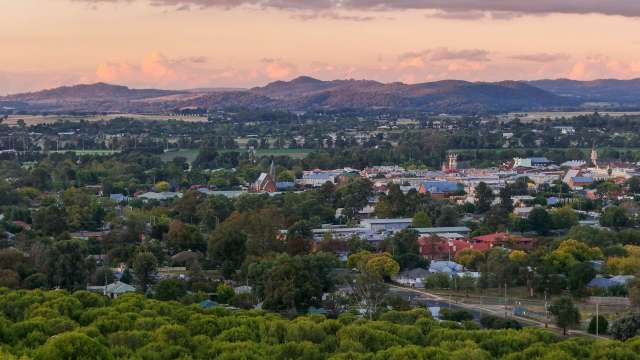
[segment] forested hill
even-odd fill
[[[243,107],[288,110],[333,109],[416,109],[434,113],[480,113],[563,108],[579,105],[574,99],[557,95],[522,82],[512,81],[494,82],[472,82],[453,80],[415,84],[387,83],[365,80],[343,80],[323,81],[307,77],[301,77],[288,81],[278,81],[265,86],[246,90],[221,91],[215,90],[174,91],[158,90],[135,90],[120,86],[101,84],[71,86],[31,93],[0,97],[0,108],[14,108],[20,111],[85,112],[170,112],[185,108],[218,109]]]
[[[288,320],[279,315],[259,311],[227,310],[220,307],[205,310],[199,306],[145,299],[142,295],[126,295],[112,301],[101,295],[82,291],[71,294],[61,291],[12,291],[0,289],[0,359],[34,359],[38,360],[83,359],[105,360],[118,359],[165,360],[182,359],[368,359],[372,360],[397,359],[638,359],[639,338],[629,339],[626,343],[578,338],[563,340],[552,333],[542,329],[506,330],[481,330],[473,323],[436,322],[423,308],[406,312],[388,311],[375,321],[365,320],[351,313],[342,314],[336,319],[328,319],[319,315],[303,316]]]
[[[388,83],[353,79],[324,81],[306,76],[302,76],[289,81],[276,81],[261,87],[249,89],[205,89],[183,90],[132,89],[126,87],[101,83],[85,85],[66,86],[42,91],[0,97],[0,110],[7,108],[23,111],[80,112],[168,112],[194,107],[208,110],[232,108],[256,108],[300,111],[315,109],[412,109],[434,113],[473,114],[581,108],[585,104],[594,102],[629,108],[640,107],[640,79],[626,80],[611,79],[588,81],[579,81],[564,79],[528,81],[474,82],[452,80],[407,84],[398,82]]]

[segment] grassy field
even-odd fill
[[[106,156],[116,154],[121,152],[121,150],[61,150],[55,151],[47,151],[50,153],[73,153],[76,155],[81,156],[85,155],[102,156]]]
[[[530,122],[539,121],[545,119],[550,119],[555,120],[563,118],[568,118],[586,115],[592,115],[595,111],[567,111],[569,112],[557,111],[555,112],[540,112],[518,113],[511,113],[500,115],[497,117],[503,120],[511,120],[519,117],[524,122]],[[619,117],[628,115],[633,116],[640,115],[640,112],[634,111],[599,111],[599,115],[607,115],[613,117]]]
[[[259,149],[255,152],[257,156],[287,156],[296,159],[300,159],[304,158],[314,150],[311,149]]]
[[[302,159],[314,150],[308,149],[259,149],[255,151],[257,156],[287,156],[294,159]],[[162,160],[166,162],[171,161],[178,157],[182,157],[186,158],[188,163],[192,163],[197,158],[199,151],[198,149],[178,149],[180,150],[167,152],[161,155]],[[229,152],[233,151],[242,152],[246,152],[246,149],[236,149],[232,150],[224,150],[221,152]]]
[[[178,157],[182,157],[186,158],[188,163],[192,163],[196,158],[199,152],[199,149],[180,149],[176,151],[171,151],[163,153],[161,156],[162,161],[169,162]]]
[[[107,121],[122,117],[138,120],[147,121],[160,121],[177,120],[189,122],[206,122],[207,118],[205,117],[189,115],[180,116],[172,115],[157,115],[135,114],[121,113],[123,114],[93,115],[83,116],[61,115],[10,115],[4,123],[10,126],[16,126],[19,120],[23,120],[27,126],[42,124],[49,124],[66,121],[71,122],[79,122],[83,120],[92,122],[99,121]]]

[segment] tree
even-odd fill
[[[627,284],[629,300],[630,300],[632,306],[635,307],[636,311],[640,308],[640,282],[638,279],[634,279]]]
[[[175,300],[179,300],[187,294],[186,288],[186,284],[184,281],[177,279],[165,279],[158,282],[154,287],[154,297],[159,300],[166,301]]]
[[[391,203],[386,199],[381,197],[375,207],[375,215],[379,218],[388,218],[393,217],[393,211]]]
[[[614,339],[622,341],[629,339],[638,335],[640,331],[640,314],[636,313],[632,313],[622,317],[613,322],[609,332]]]
[[[483,253],[478,250],[470,248],[466,248],[456,253],[455,257],[455,261],[460,264],[464,266],[465,268],[474,270],[478,269],[478,265],[482,260],[484,256]]]
[[[640,177],[636,176],[634,176],[627,180],[625,184],[629,187],[629,191],[635,194],[640,192]]]
[[[442,320],[445,320],[459,322],[473,320],[474,317],[472,313],[466,310],[461,309],[459,310],[451,310],[447,308],[441,308],[440,313]]]
[[[441,227],[445,226],[456,226],[458,222],[459,216],[457,209],[453,206],[443,206],[441,209],[440,214],[436,220],[436,225]]]
[[[587,262],[582,262],[576,264],[569,269],[568,280],[569,288],[574,295],[582,295],[587,284],[596,276],[596,272],[591,264]]]
[[[367,179],[358,179],[349,182],[349,183],[338,188],[336,193],[338,202],[344,209],[343,215],[349,218],[354,218],[361,209],[368,204],[369,198],[373,193],[373,183]]]
[[[415,228],[425,228],[433,226],[431,220],[425,211],[420,211],[415,214],[412,221],[412,227]]]
[[[528,221],[530,228],[540,235],[546,235],[549,231],[551,227],[551,217],[545,209],[541,207],[535,207],[531,212],[528,218]]]
[[[477,204],[476,211],[482,214],[490,210],[494,197],[493,192],[489,186],[485,182],[480,182],[475,189],[476,199],[477,199],[476,206]]]
[[[142,293],[146,293],[149,286],[155,282],[157,269],[157,260],[155,256],[150,252],[143,251],[139,253],[134,257],[133,264],[133,270],[138,288]]]
[[[419,235],[414,229],[404,229],[386,240],[383,246],[386,250],[394,255],[394,259],[399,263],[401,269],[406,269],[418,267],[428,267],[428,262],[419,254],[419,247],[417,242]]]
[[[95,277],[95,285],[99,286],[103,286],[114,282],[116,278],[115,277],[113,273],[113,272],[109,266],[104,266],[97,269],[97,270],[94,277]]]
[[[222,268],[223,276],[230,277],[235,271],[239,269],[246,256],[246,250],[247,236],[233,227],[232,223],[224,222],[211,233],[208,240],[209,245],[208,250],[209,259]]]
[[[216,288],[216,299],[221,303],[226,304],[230,303],[230,302],[235,295],[234,289],[230,286],[224,283],[219,283],[217,287]]]
[[[349,254],[353,254],[362,251],[373,251],[374,249],[372,245],[366,240],[361,238],[356,235],[351,236],[347,241],[347,245],[349,253]]]
[[[264,299],[264,308],[276,310],[295,311],[295,309],[305,309],[311,305],[319,306],[323,293],[331,291],[334,285],[334,269],[337,265],[337,261],[334,255],[320,252],[315,254],[300,256],[290,256],[286,254],[282,254],[275,258],[268,258],[250,264],[247,269],[247,274],[248,281],[257,297]]]
[[[514,207],[513,202],[511,198],[512,194],[512,192],[509,186],[506,187],[500,190],[499,196],[500,198],[500,202],[499,207],[506,213],[510,213],[513,211]]]
[[[389,185],[387,193],[383,198],[388,201],[391,207],[391,216],[395,217],[404,215],[407,207],[405,201],[405,197],[401,189],[399,184],[394,183]]]
[[[80,240],[63,240],[54,243],[48,254],[47,267],[48,282],[51,287],[60,287],[69,290],[86,289],[89,268],[87,260],[88,253],[86,243]]]
[[[169,230],[165,236],[165,240],[168,246],[173,253],[189,250],[204,252],[206,249],[206,243],[199,229],[195,226],[189,224],[185,224],[177,220],[173,220],[169,226]]]
[[[608,329],[608,321],[604,316],[600,315],[596,316],[593,316],[590,321],[588,328],[588,332],[592,334],[596,334],[601,335],[606,334]]]
[[[9,269],[0,269],[0,287],[12,288],[13,289],[17,288],[20,284],[20,278],[18,274],[13,270]]]
[[[167,181],[158,181],[154,186],[154,190],[158,192],[165,192],[169,191],[171,186],[170,185]]]
[[[351,255],[348,260],[349,267],[356,267],[360,273],[356,277],[351,285],[356,298],[365,309],[367,314],[371,319],[378,312],[378,308],[383,302],[388,290],[387,286],[384,282],[384,278],[389,278],[395,275],[399,272],[400,266],[388,253],[378,254],[374,254],[365,251]]]
[[[364,307],[366,312],[371,320],[378,311],[379,307],[383,302],[387,294],[388,287],[380,277],[367,273],[361,273],[356,277],[352,286],[355,298],[359,301],[360,305]]]
[[[79,332],[70,332],[51,337],[47,341],[36,353],[35,360],[42,360],[73,359],[80,360],[110,360],[114,358],[106,347],[99,342]]]
[[[311,250],[312,226],[308,221],[304,220],[300,220],[292,225],[287,231],[286,241],[287,245],[287,252],[291,255],[297,255],[309,253]]]
[[[630,220],[627,215],[626,211],[622,208],[617,206],[610,206],[604,210],[600,218],[600,223],[602,226],[609,227],[619,230],[619,229],[630,225]]]
[[[570,297],[561,297],[553,302],[549,308],[550,313],[554,315],[557,326],[563,329],[563,335],[567,336],[567,328],[577,325],[580,321],[580,312],[577,306],[576,307]]]
[[[558,229],[569,229],[576,225],[578,225],[579,221],[578,217],[575,211],[569,206],[565,206],[556,210],[551,213],[553,228]]]
[[[557,271],[567,273],[571,267],[578,263],[603,258],[602,251],[596,247],[593,248],[580,241],[570,239],[562,241],[559,245],[558,248],[545,256],[544,259],[546,263]]]
[[[51,205],[38,209],[33,216],[34,228],[42,231],[47,235],[56,236],[67,230],[67,225],[66,214],[63,208],[57,205]]]

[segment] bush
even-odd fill
[[[453,310],[445,308],[441,308],[440,311],[440,319],[445,320],[459,322],[472,320],[475,318],[471,312],[464,310]]]
[[[615,339],[623,341],[638,335],[638,330],[640,330],[640,314],[630,314],[619,319],[615,321],[612,325],[610,329],[610,333]]]
[[[155,294],[155,298],[165,301],[172,300],[178,300],[186,295],[186,284],[184,281],[176,279],[166,279],[160,281],[154,286]]]
[[[217,287],[216,292],[216,298],[219,303],[228,304],[235,295],[235,293],[232,287],[224,283],[220,283]]]
[[[450,288],[450,282],[451,284],[450,278],[447,274],[441,273],[435,273],[430,275],[424,279],[424,284],[425,288],[430,289],[446,289]]]
[[[519,330],[523,327],[519,322],[513,319],[507,319],[500,317],[492,315],[483,315],[480,320],[480,324],[481,324],[483,328],[490,329],[514,329]]]
[[[596,334],[596,328],[598,329],[597,333],[600,334],[606,334],[608,329],[608,322],[606,318],[601,315],[597,316],[593,316],[590,321],[588,328],[588,332],[592,334]]]

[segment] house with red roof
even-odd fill
[[[511,249],[518,250],[529,251],[533,249],[535,241],[531,238],[511,234],[504,232],[495,233],[474,237],[471,239],[471,243],[485,249],[484,251],[496,246],[499,246]]]
[[[431,260],[444,260],[453,259],[457,253],[465,249],[470,248],[482,251],[486,250],[482,244],[476,245],[467,240],[457,239],[449,239],[437,236],[422,236],[418,240],[420,255]]]

